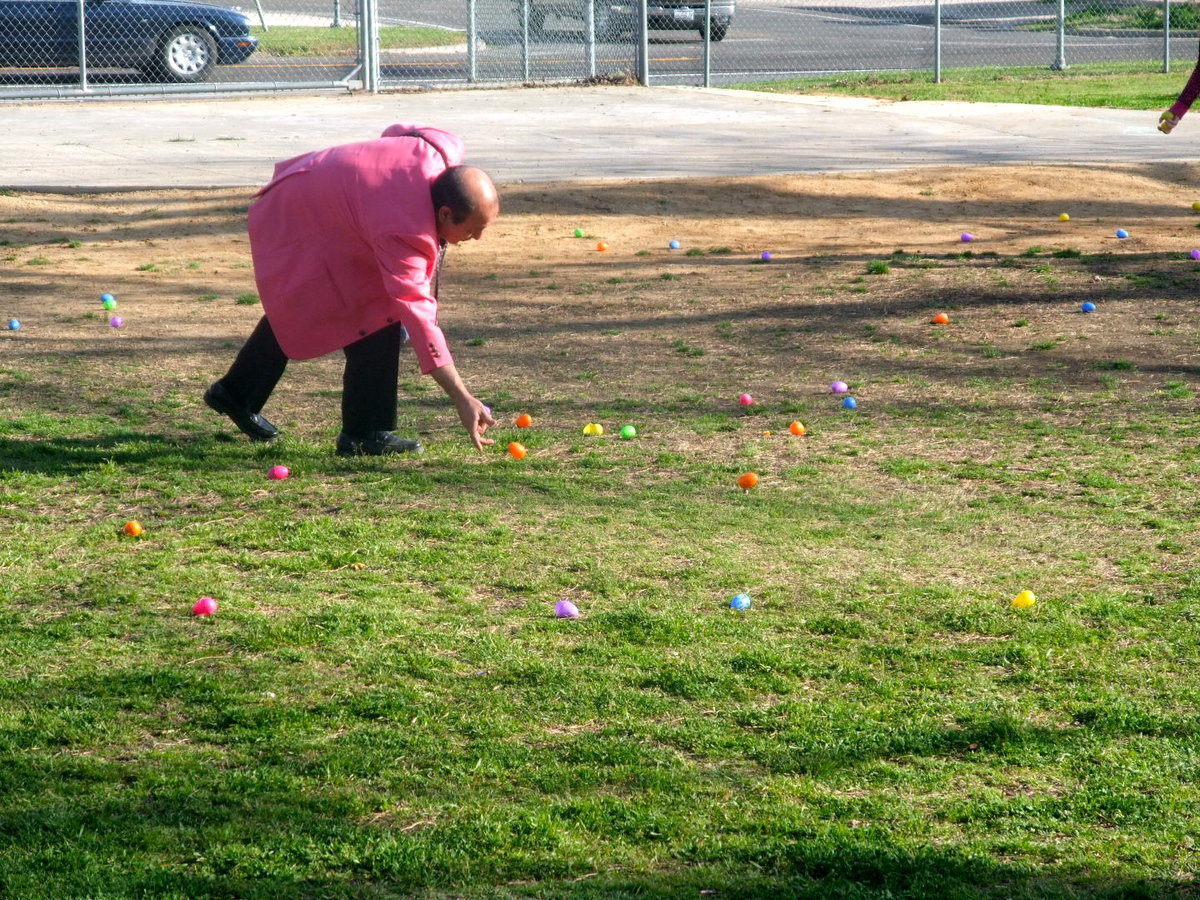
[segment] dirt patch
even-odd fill
[[[826,390],[833,377],[870,386],[872,402],[891,405],[969,402],[987,378],[991,403],[1029,403],[1029,391],[1004,389],[1005,381],[1051,378],[1062,392],[1102,389],[1106,364],[1127,390],[1161,391],[1168,381],[1195,387],[1197,264],[1187,253],[1200,243],[1198,166],[929,169],[902,173],[505,186],[503,216],[482,242],[451,248],[444,282],[442,320],[461,368],[477,394],[575,428],[597,407],[669,410],[680,403],[724,412],[742,390],[783,410]],[[0,196],[5,290],[0,315],[21,320],[21,331],[4,331],[0,357],[10,397],[20,409],[79,410],[132,380],[188,417],[209,415],[197,402],[204,385],[221,374],[259,316],[245,227],[249,189],[82,195],[6,194]],[[301,434],[326,434],[335,426],[341,360],[336,356],[292,366],[271,410]],[[404,388],[417,407],[448,418],[445,405],[413,366]],[[98,299],[102,291],[116,294],[125,326],[112,329]],[[930,326],[935,310],[950,314],[949,326]],[[1090,317],[1078,309],[1086,299],[1102,307]]]

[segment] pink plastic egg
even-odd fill
[[[217,601],[211,597],[201,597],[194,605],[192,610],[193,615],[200,616],[212,615],[217,611],[218,605]]]

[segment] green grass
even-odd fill
[[[932,70],[856,73],[806,77],[738,84],[730,87],[776,93],[799,93],[862,96],[910,100],[936,100],[1040,104],[1088,107],[1111,107],[1150,110],[1164,109],[1174,102],[1185,80],[1190,63],[1174,73],[1161,73],[1161,65],[1150,62],[1115,62],[1072,65],[1059,73],[1046,67],[971,67],[944,69],[942,83],[934,83]]]
[[[678,897],[705,889],[745,897],[1170,897],[1175,851],[1195,834],[1199,576],[1162,567],[1159,555],[1190,546],[1192,494],[1186,481],[1139,482],[1147,468],[1200,472],[1195,416],[1169,441],[1146,443],[1165,418],[1152,408],[1133,419],[1062,430],[1051,416],[943,407],[910,410],[913,427],[967,443],[1012,436],[990,460],[943,462],[912,452],[881,460],[882,493],[840,461],[877,441],[868,420],[830,421],[818,447],[767,473],[768,483],[746,496],[728,486],[758,455],[750,442],[739,459],[666,453],[660,444],[530,432],[531,461],[477,460],[456,441],[434,441],[427,457],[403,463],[336,460],[324,445],[286,439],[277,449],[212,438],[212,422],[185,439],[85,411],[51,415],[28,408],[4,422],[0,444],[7,527],[0,609],[0,797],[0,882],[13,897]],[[166,411],[140,378],[120,391],[119,405],[145,422]],[[707,430],[704,418],[667,403],[676,433]],[[1031,584],[1043,598],[1030,614],[1009,610],[1008,596]],[[560,596],[580,602],[584,619],[557,621],[549,610]],[[189,605],[203,594],[223,604],[211,621],[190,618]],[[750,614],[732,614],[725,605],[741,589],[755,597]],[[286,483],[267,482],[266,467],[282,460],[296,473]],[[119,533],[128,517],[147,526],[138,540]]]
[[[325,26],[273,26],[266,30],[256,26],[250,30],[259,40],[258,54],[278,57],[351,55],[357,52],[358,31],[353,28],[332,28]],[[385,26],[380,28],[380,48],[385,49],[397,49],[455,45],[465,42],[464,33],[442,29],[419,27]]]
[[[76,351],[46,352],[34,303],[0,363],[0,515],[0,895],[30,900],[143,898],[285,900],[734,897],[881,900],[1053,900],[1194,897],[1200,780],[1200,558],[1195,541],[1198,447],[1195,282],[1108,280],[1104,317],[1084,317],[1032,277],[1007,293],[984,297],[980,254],[922,270],[919,255],[894,254],[886,286],[894,311],[818,293],[817,265],[787,264],[812,292],[757,305],[781,268],[754,267],[730,289],[730,255],[690,263],[685,301],[676,282],[610,283],[585,270],[593,295],[528,317],[511,313],[546,273],[455,271],[464,295],[477,298],[457,337],[502,422],[528,410],[533,429],[496,428],[497,448],[475,454],[435,387],[405,370],[398,433],[423,436],[424,456],[384,460],[335,457],[338,360],[296,364],[268,411],[286,430],[276,447],[248,443],[198,400],[211,375],[229,362],[232,304],[164,358],[161,341],[79,336]],[[1068,289],[1091,292],[1112,269],[1193,269],[1158,255],[1111,260],[1085,254],[1056,260]],[[208,310],[190,286],[158,307],[179,317]],[[869,262],[855,247],[822,276],[839,285]],[[847,414],[825,387],[834,376],[852,383],[860,408]],[[953,332],[926,326],[934,299],[962,321]],[[584,616],[560,621],[551,611],[560,598],[576,601]],[[217,616],[189,615],[201,595],[219,599]],[[1022,588],[1040,597],[1031,611],[1009,605]],[[500,449],[519,438],[531,453],[518,463]],[[1155,316],[1169,317],[1172,333],[1146,339]],[[739,591],[754,597],[745,614],[727,607]],[[735,480],[752,469],[762,482],[744,493]],[[604,437],[581,436],[583,422],[604,423]],[[267,480],[274,464],[292,468],[288,481]],[[136,540],[121,531],[130,518],[146,527]]]

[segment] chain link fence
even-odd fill
[[[285,8],[273,0],[253,0],[250,9],[179,0],[0,0],[0,98],[245,90],[360,86],[362,47],[357,10],[342,9],[342,0],[289,0]]]
[[[1087,62],[1139,61],[1168,71],[1176,59],[1189,69],[1196,57],[1197,12],[1193,6],[1157,0],[983,0],[907,2],[903,0],[395,0],[249,0],[253,7],[240,8],[177,0],[0,0],[0,98],[95,94],[308,89],[375,90],[445,86],[619,81],[659,84],[727,85],[817,74],[903,70],[928,71],[933,79],[953,68],[1033,66],[1061,69]]]
[[[651,37],[651,82],[724,84],[821,74],[903,70],[927,71],[938,81],[946,68],[1042,66],[1061,70],[1083,63],[1140,61],[1170,72],[1172,61],[1182,57],[1189,68],[1196,59],[1197,13],[1191,5],[1113,0],[989,0],[915,3],[902,0],[740,0],[725,42],[712,48],[709,62],[705,64],[701,48],[689,48],[686,41]]]

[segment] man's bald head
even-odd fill
[[[454,223],[459,224],[474,212],[490,212],[493,219],[499,212],[499,199],[497,191],[489,175],[481,169],[470,166],[457,166],[445,169],[433,182],[431,192],[435,212],[445,207],[452,212]]]
[[[447,168],[433,182],[431,190],[439,240],[450,243],[479,238],[485,229],[499,214],[499,196],[494,184],[486,172],[470,165]]]

